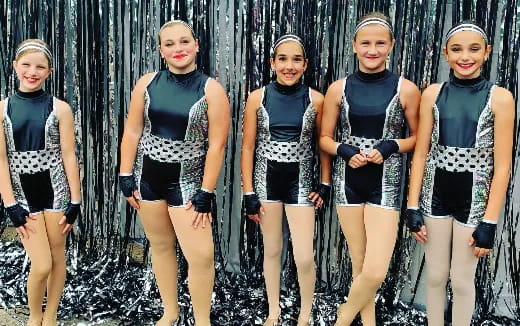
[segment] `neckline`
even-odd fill
[[[370,82],[374,82],[386,79],[388,77],[392,74],[389,70],[385,69],[385,70],[379,72],[373,73],[367,73],[360,70],[357,70],[355,74],[357,77],[363,81]]]
[[[195,69],[187,73],[178,74],[180,73],[174,73],[169,70],[167,70],[169,74],[168,75],[172,80],[178,83],[182,84],[186,84],[190,79],[196,75],[198,71]]]
[[[282,94],[286,95],[290,95],[295,93],[303,87],[303,83],[301,79],[298,82],[292,85],[283,85],[279,83],[276,79],[273,83],[275,89]]]
[[[455,85],[460,86],[466,87],[469,86],[473,86],[485,80],[481,75],[475,78],[463,79],[459,78],[454,75],[452,75],[451,78],[451,80]]]
[[[45,91],[42,89],[36,90],[38,91],[26,92],[22,91],[18,89],[17,91],[16,89],[16,95],[22,98],[27,99],[36,98],[41,96],[45,94]]]

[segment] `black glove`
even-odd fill
[[[411,232],[419,232],[424,223],[423,217],[420,211],[416,208],[407,208],[406,213],[407,225]]]
[[[475,240],[475,246],[481,248],[491,249],[493,248],[496,229],[496,224],[489,223],[482,221],[478,224],[475,230],[472,234],[472,236]]]
[[[357,147],[350,145],[342,143],[337,148],[337,155],[341,157],[348,163],[353,156],[360,153],[360,149]]]
[[[15,227],[19,227],[24,225],[27,223],[26,219],[29,215],[29,212],[23,208],[20,204],[17,203],[8,207],[5,207],[7,214]]]
[[[374,146],[373,149],[377,149],[381,154],[383,156],[383,160],[385,160],[393,154],[398,152],[399,151],[399,147],[398,142],[392,139],[388,139],[390,140],[384,140]]]
[[[134,177],[133,175],[119,175],[119,185],[122,192],[125,197],[132,197],[134,192],[138,189],[137,188]]]
[[[80,203],[69,203],[66,210],[65,209],[64,215],[66,216],[66,220],[68,224],[74,224],[75,221],[80,213]]]
[[[194,210],[199,213],[207,213],[211,212],[211,209],[212,201],[215,195],[213,193],[205,191],[201,189],[198,189],[191,199],[191,202],[194,206]]]
[[[323,202],[327,202],[329,198],[331,190],[331,186],[323,183],[321,183],[312,191],[318,194],[323,201]]]
[[[254,193],[250,193],[252,194],[248,194],[244,195],[244,204],[247,216],[248,215],[254,215],[259,213],[261,205],[261,203],[258,198],[258,196]]]

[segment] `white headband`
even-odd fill
[[[446,38],[446,44],[450,38],[455,34],[462,31],[472,31],[477,33],[481,35],[487,45],[489,43],[488,38],[486,34],[483,29],[478,26],[474,24],[469,23],[465,23],[457,26],[453,28],[447,33]]]
[[[274,45],[271,50],[271,56],[274,56],[274,54],[276,50],[281,44],[289,41],[293,41],[299,44],[301,47],[303,51],[304,55],[305,58],[306,56],[305,47],[302,41],[298,36],[291,34],[286,34],[278,39],[276,43]]]
[[[52,56],[48,48],[45,46],[39,43],[35,42],[27,42],[19,48],[16,52],[15,57],[17,57],[23,52],[31,49],[40,51],[44,53],[47,57],[49,61],[52,61]]]
[[[160,29],[159,33],[160,33],[167,27],[168,27],[173,24],[181,24],[188,28],[192,34],[192,36],[196,39],[195,33],[193,29],[189,24],[182,20],[172,20],[163,24]]]
[[[368,25],[373,24],[377,24],[386,27],[390,32],[393,38],[393,32],[391,27],[384,19],[373,17],[375,18],[368,18],[360,22],[356,27],[354,33],[354,35],[356,35],[360,29]]]

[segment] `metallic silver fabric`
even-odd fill
[[[254,178],[254,189],[260,200],[267,200],[267,186],[266,181],[268,160],[280,162],[299,162],[299,178],[298,205],[312,205],[307,196],[311,193],[314,179],[314,152],[316,141],[315,136],[315,121],[317,113],[312,103],[312,97],[310,103],[306,109],[302,118],[302,128],[299,142],[286,142],[272,141],[269,128],[269,117],[268,112],[264,106],[262,100],[260,106],[257,110],[257,130],[255,155]],[[309,88],[309,97],[312,91]],[[265,86],[262,91],[265,92]]]
[[[475,137],[475,147],[471,148],[464,148],[445,146],[439,145],[440,120],[438,107],[434,104],[433,113],[433,125],[431,141],[431,147],[427,157],[423,183],[420,200],[420,206],[423,213],[428,216],[433,216],[431,208],[435,174],[437,168],[447,171],[454,172],[473,172],[472,201],[469,216],[466,225],[471,226],[476,226],[484,217],[493,176],[494,162],[493,150],[494,144],[494,114],[492,113],[490,100],[489,99],[485,107],[480,114]],[[488,99],[491,98],[495,85],[489,91]]]
[[[402,78],[400,78],[398,84],[396,93],[387,106],[382,139],[369,139],[361,137],[352,136],[351,133],[349,117],[349,105],[344,95],[341,101],[339,119],[340,142],[359,147],[368,154],[376,144],[383,140],[401,138],[405,130],[404,112],[399,101],[399,94]],[[382,207],[393,209],[400,209],[402,198],[403,174],[404,155],[400,153],[396,153],[387,158],[383,163],[382,190],[381,203],[377,203]],[[346,206],[350,205],[346,197],[345,190],[345,177],[347,161],[338,156],[336,156],[333,173],[335,200],[336,206]],[[344,80],[343,89],[346,87],[346,77]]]

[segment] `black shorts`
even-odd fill
[[[300,168],[298,162],[280,162],[267,160],[266,190],[267,196],[266,201],[282,202],[286,204],[298,204],[299,186],[299,176]]]
[[[383,164],[379,164],[369,163],[362,167],[355,169],[347,165],[345,169],[345,193],[348,205],[361,205],[366,204],[381,205],[382,197]]]
[[[453,216],[459,222],[466,225],[471,211],[472,199],[473,173],[469,172],[453,172],[447,171],[437,168],[435,172],[433,191],[432,196],[431,209],[432,217],[444,217]]]
[[[145,201],[153,201],[166,200],[168,206],[178,207],[184,205],[180,182],[181,163],[168,163],[156,161],[145,155],[143,157],[142,173],[140,183],[140,191],[141,199]]]
[[[39,172],[32,174],[20,174],[19,177],[22,188],[28,207],[30,213],[39,213],[45,210],[52,210],[54,206],[54,191],[53,189],[49,170]]]

